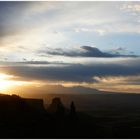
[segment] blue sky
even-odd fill
[[[79,2],[71,1],[64,2],[66,1],[57,2],[59,1],[37,2],[20,2],[16,1],[14,2],[0,2],[0,61],[5,62],[4,67],[2,62],[1,70],[7,74],[13,75],[19,80],[29,79],[26,77],[27,75],[32,79],[39,82],[44,81],[44,75],[46,75],[46,81],[51,84],[59,84],[65,86],[80,86],[105,90],[111,90],[140,92],[138,85],[139,81],[139,57],[134,57],[134,55],[139,56],[140,52],[140,2],[124,1],[110,1],[106,2],[86,1]],[[78,73],[73,72],[75,66],[77,69]],[[59,70],[57,73],[53,68],[55,67]],[[31,77],[29,76],[30,72],[34,73]],[[133,78],[132,82],[126,82]],[[115,86],[110,87],[111,82]],[[13,64],[8,62],[19,62]],[[95,70],[99,69],[100,74]],[[37,72],[39,76],[35,76]],[[91,71],[88,70],[89,67]],[[81,68],[81,70],[77,68]]]

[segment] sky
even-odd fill
[[[83,93],[95,92],[96,90],[119,92],[140,93],[140,38],[140,2],[124,1],[107,1],[109,2],[101,1],[97,2],[97,1],[50,1],[38,2],[40,1],[33,2],[9,1],[1,2],[0,3],[0,85],[0,91],[7,93],[11,92],[20,93],[28,93],[28,91],[33,90],[33,92],[52,93],[75,93],[79,92]]]

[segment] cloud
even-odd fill
[[[96,44],[101,48],[107,48],[111,44],[114,39],[112,34],[116,34],[115,38],[121,40],[121,42],[128,40],[127,42],[123,42],[125,46],[129,47],[129,44],[134,48],[136,53],[138,52],[136,49],[139,43],[138,41],[135,41],[135,37],[131,38],[131,42],[127,35],[131,34],[133,36],[137,33],[139,37],[140,28],[140,24],[135,24],[136,17],[129,16],[120,10],[120,6],[124,3],[120,2],[59,2],[54,2],[48,1],[50,2],[0,2],[0,30],[1,28],[0,37],[0,49],[5,48],[0,52],[9,60],[25,58],[30,60],[36,57],[34,52],[40,48],[44,49],[44,46],[41,44],[50,44],[50,48],[54,48],[59,47],[63,50],[63,48],[67,48],[71,46],[84,44],[86,45],[90,45],[94,42]],[[21,45],[26,47],[22,51],[23,53],[19,53],[18,46],[22,46]],[[101,42],[107,42],[107,44],[102,47]],[[79,33],[77,33],[72,29],[76,29]],[[39,57],[38,60],[43,59]],[[65,50],[64,53],[68,53]],[[133,47],[131,44],[132,41]],[[120,35],[124,35],[123,37]]]
[[[122,60],[118,61],[112,62],[105,61],[101,63],[93,63],[95,62],[88,64],[69,64],[65,65],[61,64],[44,64],[44,66],[42,62],[42,65],[17,65],[19,64],[13,65],[15,64],[9,65],[11,64],[3,66],[5,65],[0,66],[1,73],[2,72],[3,72],[7,74],[14,75],[16,80],[28,80],[49,81],[53,81],[76,82],[96,82],[96,79],[93,78],[96,76],[100,77],[111,76],[122,76],[139,75],[140,73],[140,68],[139,64],[140,58],[134,58],[132,59],[127,59],[123,61]]]
[[[79,33],[80,32],[96,32],[101,36],[105,35],[107,31],[102,29],[97,29],[93,28],[95,29],[87,28],[75,28],[75,30],[74,28],[75,32]]]
[[[139,24],[139,20],[140,8],[140,2],[136,1],[132,2],[133,1],[129,2],[131,1],[127,2],[125,2],[120,6],[120,10],[128,14],[128,16],[134,18],[132,20],[134,24],[135,22],[135,25],[138,25]]]
[[[63,91],[63,93],[80,93],[95,92],[90,88],[108,91],[117,91],[122,92],[120,91],[140,93],[139,83],[140,85],[140,68],[139,64],[140,58],[112,58],[111,60],[108,58],[104,59],[104,61],[100,61],[101,58],[97,58],[97,60],[91,59],[93,60],[89,63],[75,63],[51,62],[43,61],[37,62],[39,61],[11,62],[13,63],[8,62],[4,62],[0,64],[0,72],[9,75],[8,81],[15,81],[16,83],[19,81],[23,83],[26,82],[34,84],[33,86],[37,86],[38,87],[38,91],[43,92],[51,91],[56,94],[58,90]],[[48,90],[49,86],[44,86],[47,85],[52,85],[52,86],[53,90],[49,89]],[[20,87],[15,88],[18,89],[20,89]],[[27,85],[25,84],[25,86],[29,86]],[[24,84],[23,86],[22,88],[24,88]],[[56,87],[56,89],[54,88],[53,87]],[[21,91],[25,89],[20,90]],[[36,89],[35,92],[37,92]],[[59,85],[58,87],[56,86]]]
[[[76,48],[73,52],[73,50],[64,50],[60,48],[52,49],[45,48],[47,49],[45,50],[41,50],[39,51],[39,55],[48,55],[46,54],[53,55],[67,56],[70,57],[137,57],[134,55],[124,55],[119,53],[120,49],[118,50],[119,49],[115,50],[118,52],[116,53],[114,53],[115,51],[109,53],[105,52],[103,52],[97,48],[96,47],[86,46],[82,46],[81,48],[80,46],[80,50],[76,50]]]
[[[108,84],[112,83],[112,86],[114,84],[129,85],[140,85],[140,75],[135,75],[137,76],[106,76],[100,77],[96,76],[92,79],[94,79],[98,82],[103,84],[104,83]]]
[[[96,76],[93,78],[97,81],[94,85],[93,83],[93,87],[98,89],[106,91],[120,92],[124,91],[122,92],[133,93],[140,93],[140,86],[139,88],[140,82],[140,75],[134,75],[132,76],[107,76],[99,77],[101,76]]]
[[[127,12],[140,13],[140,6],[139,2],[127,2],[129,3],[124,3],[121,7],[120,9],[123,10],[127,11]]]
[[[108,50],[108,53],[119,55],[123,55],[121,56],[125,55],[123,56],[129,56],[136,57],[136,54],[135,56],[133,51],[126,50],[128,49],[125,47],[117,47],[113,49],[112,48],[109,52]]]

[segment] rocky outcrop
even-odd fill
[[[65,113],[65,108],[60,99],[60,98],[57,97],[53,99],[52,102],[47,109],[48,112],[57,114],[62,115]]]
[[[5,114],[9,115],[7,114],[13,115],[17,113],[18,112],[24,112],[24,113],[32,111],[41,111],[46,109],[44,109],[43,100],[41,99],[30,99],[26,98],[26,99],[16,95],[6,95],[0,94],[0,110],[1,114],[2,114],[6,115]]]

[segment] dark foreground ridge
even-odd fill
[[[78,119],[76,112],[76,108],[75,107],[74,102],[72,102],[69,109],[66,109],[59,98],[57,98],[57,97],[53,99],[51,104],[48,107],[48,109],[45,109],[43,104],[43,100],[41,99],[34,99],[22,98],[16,95],[6,95],[0,94],[0,131],[1,133],[0,138],[78,138],[78,134],[80,136],[77,132],[77,131],[80,127],[77,125]]]
[[[42,99],[33,99],[23,98],[16,95],[6,95],[0,94],[0,138],[34,138],[32,139],[39,138],[95,138],[140,138],[140,121],[135,118],[132,122],[132,118],[130,119],[124,117],[123,120],[120,116],[120,120],[119,121],[117,112],[115,117],[113,116],[109,118],[105,116],[99,117],[94,111],[94,115],[90,115],[86,112],[77,112],[75,104],[72,100],[68,108],[66,108],[61,101],[60,97],[54,97],[51,104],[45,110]],[[103,113],[103,111],[100,112]],[[138,113],[137,116],[138,118]]]

